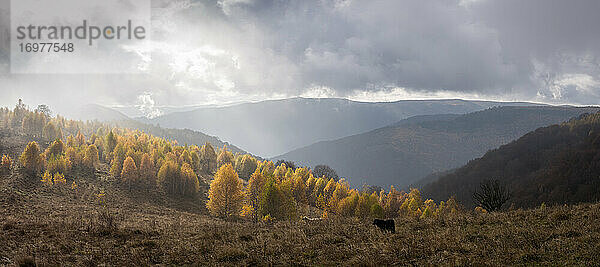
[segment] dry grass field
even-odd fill
[[[14,265],[19,264],[91,266],[102,265],[231,265],[452,265],[597,265],[600,261],[600,204],[588,204],[510,211],[502,213],[480,214],[465,212],[451,218],[426,220],[396,219],[396,234],[385,233],[371,225],[369,221],[336,218],[309,222],[300,221],[267,223],[256,223],[244,221],[225,221],[210,217],[204,209],[203,197],[184,200],[173,200],[156,192],[128,192],[100,170],[94,175],[83,176],[77,179],[78,189],[73,191],[70,186],[47,188],[36,181],[30,181],[16,171],[0,176],[0,265]]]
[[[396,234],[382,232],[366,220],[338,218],[306,222],[301,220],[269,223],[256,223],[242,220],[226,221],[209,216],[205,206],[207,187],[202,187],[196,198],[174,199],[158,191],[129,191],[108,174],[108,166],[103,165],[94,173],[72,175],[63,186],[45,187],[40,181],[23,176],[18,168],[0,175],[0,265],[78,266],[185,265],[451,265],[598,265],[600,261],[600,204],[584,204],[482,214],[465,211],[447,218],[422,220],[403,218],[396,219]],[[15,135],[2,138],[2,152],[16,156],[25,147],[26,139]],[[302,215],[317,216],[316,211],[301,207]],[[71,188],[73,180],[77,185],[76,189]]]

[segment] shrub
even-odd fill
[[[53,178],[51,174],[47,171],[42,175],[42,177],[41,181],[43,185],[50,187],[53,186]]]
[[[487,213],[487,210],[481,207],[482,206],[479,206],[475,207],[474,211],[477,213]]]
[[[9,171],[12,165],[12,159],[7,155],[3,155],[2,158],[0,165],[1,172],[2,171]]]
[[[480,191],[473,194],[473,198],[477,204],[486,210],[491,212],[500,210],[504,203],[506,203],[510,197],[510,193],[507,188],[503,184],[502,186],[498,180],[489,181],[491,180],[485,180],[480,185]]]
[[[66,181],[65,176],[61,173],[57,173],[59,172],[55,173],[53,179],[54,177],[54,184],[57,185],[66,185]]]

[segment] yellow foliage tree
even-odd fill
[[[52,156],[58,156],[62,155],[65,151],[64,143],[60,139],[56,139],[55,142],[54,140],[50,146],[49,145],[45,152],[46,158],[50,158]]]
[[[257,169],[251,176],[246,189],[246,206],[249,207],[245,209],[245,213],[251,217],[255,220],[258,220],[258,216],[257,211],[258,211],[262,196],[264,191],[265,181],[264,177],[261,172]]]
[[[89,169],[95,169],[95,167],[99,162],[99,155],[97,147],[93,144],[91,144],[86,148],[84,156],[82,162],[83,165]]]
[[[355,215],[356,206],[357,206],[359,199],[359,194],[355,191],[353,191],[350,195],[340,201],[337,207],[337,213],[342,216],[350,217]]]
[[[313,193],[316,185],[316,181],[317,181],[313,175],[312,176],[312,172],[309,176],[309,177],[306,182],[305,193],[305,195],[307,199],[307,203],[314,206],[315,204],[315,198]]]
[[[324,196],[328,202],[331,198],[331,197],[337,186],[337,183],[332,177],[327,183],[323,191]]]
[[[372,217],[379,218],[383,217],[383,209],[379,203],[377,195],[374,191],[371,195],[364,193],[360,194],[356,210],[356,216],[362,218]]]
[[[252,174],[254,173],[257,168],[258,163],[256,159],[251,156],[247,154],[242,156],[240,164],[239,171],[240,178],[245,179],[249,179]]]
[[[226,145],[225,144],[219,155],[217,159],[217,163],[219,167],[223,166],[227,164],[232,164],[233,167],[234,161],[234,155],[229,151],[228,150]]]
[[[322,177],[317,179],[316,179],[314,188],[312,193],[311,196],[315,203],[313,204],[318,207],[317,203],[317,199],[324,194],[324,188],[326,187],[326,183],[327,183]]]
[[[145,153],[142,157],[139,169],[140,176],[146,185],[151,187],[155,185],[156,185],[156,178],[154,164],[153,160],[151,159],[149,154]]]
[[[28,144],[19,159],[25,170],[31,175],[38,175],[42,168],[43,160],[40,153],[40,149],[37,143],[34,141]]]
[[[285,163],[282,163],[274,169],[273,174],[274,178],[279,182],[283,181],[287,172],[287,168]]]
[[[123,168],[121,174],[121,178],[123,182],[127,183],[129,191],[131,191],[132,184],[134,184],[138,181],[138,177],[137,168],[133,158],[129,157],[127,157],[124,162],[123,164]]]
[[[62,155],[52,155],[47,159],[46,164],[46,170],[50,172],[51,173],[56,173],[58,172],[63,173],[67,173],[70,169],[70,163],[66,157]]]
[[[293,176],[292,178],[294,183],[293,185],[292,192],[294,197],[297,202],[302,203],[307,203],[306,191],[306,181],[303,175],[299,174],[296,172]],[[301,169],[305,169],[303,168],[298,168],[297,170]]]
[[[239,178],[232,165],[230,163],[220,167],[220,168],[215,175],[215,177],[210,186],[209,193],[209,200],[207,204],[207,207],[213,216],[224,217],[231,217],[240,214],[243,198],[242,190],[243,186]]]
[[[73,167],[82,165],[81,164],[82,160],[80,153],[79,153],[77,148],[73,147],[68,147],[66,150],[65,156],[72,165]]]
[[[265,179],[268,177],[272,177],[275,169],[274,163],[271,161],[265,161],[267,162],[263,162],[260,167],[261,173]]]
[[[349,192],[349,186],[346,182],[340,181],[341,182],[335,184],[336,187],[332,194],[332,196],[330,200],[330,207],[337,207],[338,203],[343,199],[347,197]]]
[[[191,155],[189,151],[186,150],[182,152],[180,157],[179,158],[179,163],[181,164],[186,163],[192,165],[192,159]]]
[[[75,146],[81,146],[85,144],[86,143],[85,136],[80,132],[82,131],[79,131],[75,138]]]
[[[185,196],[192,196],[198,192],[199,188],[199,182],[196,175],[193,170],[190,164],[186,163],[183,163],[180,173],[182,185],[182,195]]]
[[[271,178],[266,183],[259,210],[262,216],[268,216],[272,218],[280,220],[291,219],[296,218],[296,205],[292,193],[290,186],[289,188],[290,183],[283,183],[279,184],[275,178]]]
[[[112,130],[106,135],[105,140],[105,142],[104,143],[106,147],[105,148],[107,156],[111,154],[117,145],[118,141],[115,135]]]
[[[214,149],[210,143],[206,142],[202,147],[200,150],[200,163],[202,171],[212,174],[216,170],[217,166],[217,155]]]
[[[176,162],[172,160],[166,160],[162,165],[158,173],[158,178],[157,182],[160,184],[164,191],[172,195],[176,195],[176,194],[180,193],[180,188],[181,188],[179,180],[180,173],[179,175],[180,170],[178,167]]]
[[[111,162],[110,174],[114,176],[115,177],[120,177],[123,167],[123,163],[125,159],[125,149],[122,144],[118,144],[115,148],[112,154],[113,154],[113,158]]]

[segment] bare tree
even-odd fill
[[[481,192],[477,192],[473,193],[473,198],[478,205],[482,207],[488,211],[496,211],[500,210],[504,203],[506,203],[510,197],[510,193],[508,189],[497,180],[489,181],[491,180],[485,180],[480,184],[480,188]]]
[[[315,177],[320,178],[324,176],[327,178],[331,179],[332,178],[336,181],[340,180],[339,179],[337,172],[332,168],[330,166],[324,165],[319,165],[315,166],[312,172]]]

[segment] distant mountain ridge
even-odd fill
[[[292,99],[273,100],[222,107],[214,107],[200,108],[192,111],[171,113],[149,120],[142,120],[165,127],[193,129],[228,140],[255,154],[270,157],[282,154],[295,149],[320,141],[331,140],[379,128],[412,116],[421,115],[448,114],[463,114],[496,106],[539,105],[530,103],[518,102],[471,101],[458,99],[440,100],[407,100],[392,102],[381,102],[375,103],[351,101],[346,99],[330,98],[315,99],[307,98],[290,98]]]
[[[585,115],[562,124],[543,127],[529,133],[515,141],[488,152],[482,157],[471,161],[466,165],[451,172],[424,186],[421,191],[424,196],[435,199],[441,199],[448,196],[455,196],[460,203],[468,207],[474,207],[472,193],[476,191],[483,180],[498,180],[510,190],[512,196],[506,206],[515,205],[515,207],[534,207],[543,204],[563,204],[600,201],[600,152],[600,114],[596,114]]]
[[[407,186],[432,173],[439,172],[458,167],[494,148],[512,141],[537,128],[565,121],[586,112],[595,112],[599,108],[587,108],[544,106],[540,107],[498,107],[462,115],[442,115],[413,117],[388,126],[365,133],[330,141],[319,142],[274,158],[294,161],[300,165],[313,166],[320,164],[326,164],[332,167],[343,177],[347,177],[353,185],[367,184],[385,186],[393,185],[403,187]]]

